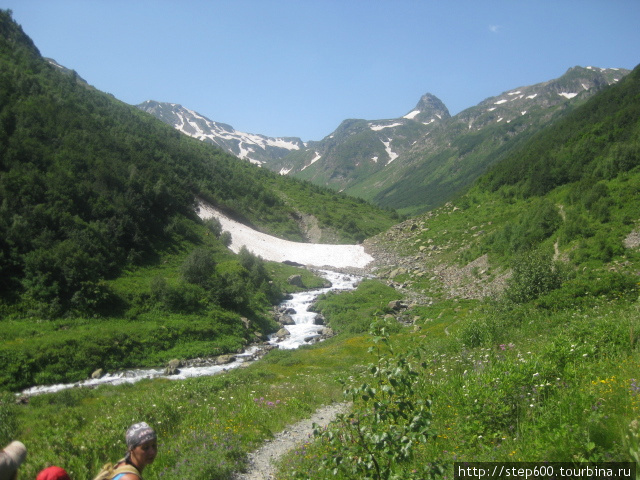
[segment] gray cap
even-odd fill
[[[23,462],[24,462],[27,453],[26,448],[22,442],[18,441],[12,441],[5,449],[0,452],[0,480],[10,480]]]
[[[136,446],[146,442],[150,440],[156,440],[157,438],[156,432],[145,422],[141,422],[133,425],[127,430],[126,435],[126,443],[129,450]]]

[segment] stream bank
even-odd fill
[[[279,305],[278,309],[285,312],[292,324],[284,326],[277,334],[272,334],[267,342],[249,346],[241,353],[208,358],[200,358],[181,361],[168,367],[163,367],[140,369],[131,369],[100,375],[78,382],[49,385],[32,386],[18,394],[25,397],[46,393],[52,393],[71,388],[94,387],[105,384],[116,385],[136,382],[142,380],[162,377],[173,380],[181,380],[194,377],[215,375],[238,367],[247,366],[250,362],[258,360],[274,348],[292,349],[319,341],[328,335],[325,325],[319,324],[316,318],[317,314],[308,310],[318,296],[329,291],[341,291],[354,289],[361,280],[360,276],[327,270],[318,271],[327,281],[327,287],[299,292],[294,294]]]

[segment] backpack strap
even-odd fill
[[[140,480],[142,480],[142,478],[141,474],[138,470],[138,469],[133,466],[128,464],[125,464],[118,467],[113,470],[111,478],[115,478],[115,476],[124,474],[128,474],[128,473],[136,475]]]

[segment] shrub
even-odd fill
[[[513,274],[509,281],[505,294],[507,299],[516,303],[524,303],[536,299],[541,295],[558,288],[561,286],[561,275],[558,267],[553,261],[551,253],[540,249],[528,251],[520,255],[515,261],[513,268]]]
[[[181,268],[181,271],[184,279],[189,283],[196,284],[205,287],[210,283],[211,276],[215,271],[216,264],[213,258],[213,254],[210,250],[203,248],[199,248],[194,250],[185,260]]]
[[[370,352],[377,350],[378,356],[377,361],[369,366],[361,385],[345,387],[345,396],[354,403],[351,413],[339,415],[335,425],[321,430],[316,424],[314,434],[331,447],[335,454],[326,456],[322,460],[327,472],[335,475],[342,474],[346,478],[356,478],[382,480],[397,479],[426,479],[443,472],[439,464],[420,464],[420,468],[416,468],[415,460],[416,450],[434,436],[431,426],[431,401],[416,395],[414,391],[423,378],[421,370],[425,365],[419,362],[420,354],[416,352],[406,356],[396,355],[391,347],[384,324],[373,325],[374,342],[381,347],[371,347]]]
[[[220,237],[222,233],[222,226],[220,222],[217,218],[213,217],[211,217],[205,220],[204,219],[204,224],[207,229],[212,233],[213,233],[216,238]]]
[[[223,231],[219,238],[221,242],[227,247],[231,246],[232,241],[232,237],[230,232],[226,231]]]

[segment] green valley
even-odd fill
[[[356,243],[391,226],[399,218],[394,212],[243,163],[216,148],[186,137],[154,118],[87,85],[74,71],[62,70],[41,57],[37,48],[5,10],[1,12],[0,40],[0,308],[3,330],[1,387],[15,389],[35,384],[85,379],[93,369],[160,364],[173,357],[231,352],[277,328],[265,314],[291,287],[284,280],[298,269],[269,265],[250,254],[234,255],[226,247],[229,238],[214,224],[201,222],[196,213],[198,202],[205,201],[239,221],[282,238],[299,241],[307,239],[306,223],[312,223],[324,242]],[[188,268],[201,271],[199,275],[188,276]],[[244,327],[241,317],[249,320],[250,326]]]
[[[565,462],[576,466],[617,462],[640,463],[640,66],[610,85],[571,104],[561,104],[532,130],[510,143],[504,139],[525,124],[496,122],[482,132],[461,136],[439,154],[443,189],[434,206],[408,219],[307,182],[280,177],[185,136],[145,114],[52,69],[4,11],[0,15],[0,79],[0,212],[2,285],[0,363],[0,444],[19,438],[30,451],[19,475],[31,479],[48,464],[64,466],[74,478],[92,478],[104,463],[122,457],[125,429],[135,421],[148,421],[158,432],[160,453],[144,478],[231,479],[249,468],[249,454],[324,405],[348,401],[350,411],[277,460],[277,479],[404,479],[452,478],[454,462]],[[275,330],[268,309],[288,292],[301,289],[286,281],[291,274],[302,274],[307,288],[323,281],[304,269],[265,261],[245,250],[233,255],[217,222],[199,220],[193,208],[203,198],[238,220],[284,238],[303,240],[308,235],[299,219],[314,216],[325,240],[362,243],[375,260],[357,290],[322,295],[313,307],[337,334],[325,341],[293,350],[273,350],[259,361],[221,375],[176,381],[163,378],[127,385],[67,390],[20,399],[14,392],[34,383],[85,378],[93,368],[164,364],[168,359],[231,352]],[[449,152],[466,152],[470,165],[448,165]],[[403,205],[403,190],[388,193]]]

